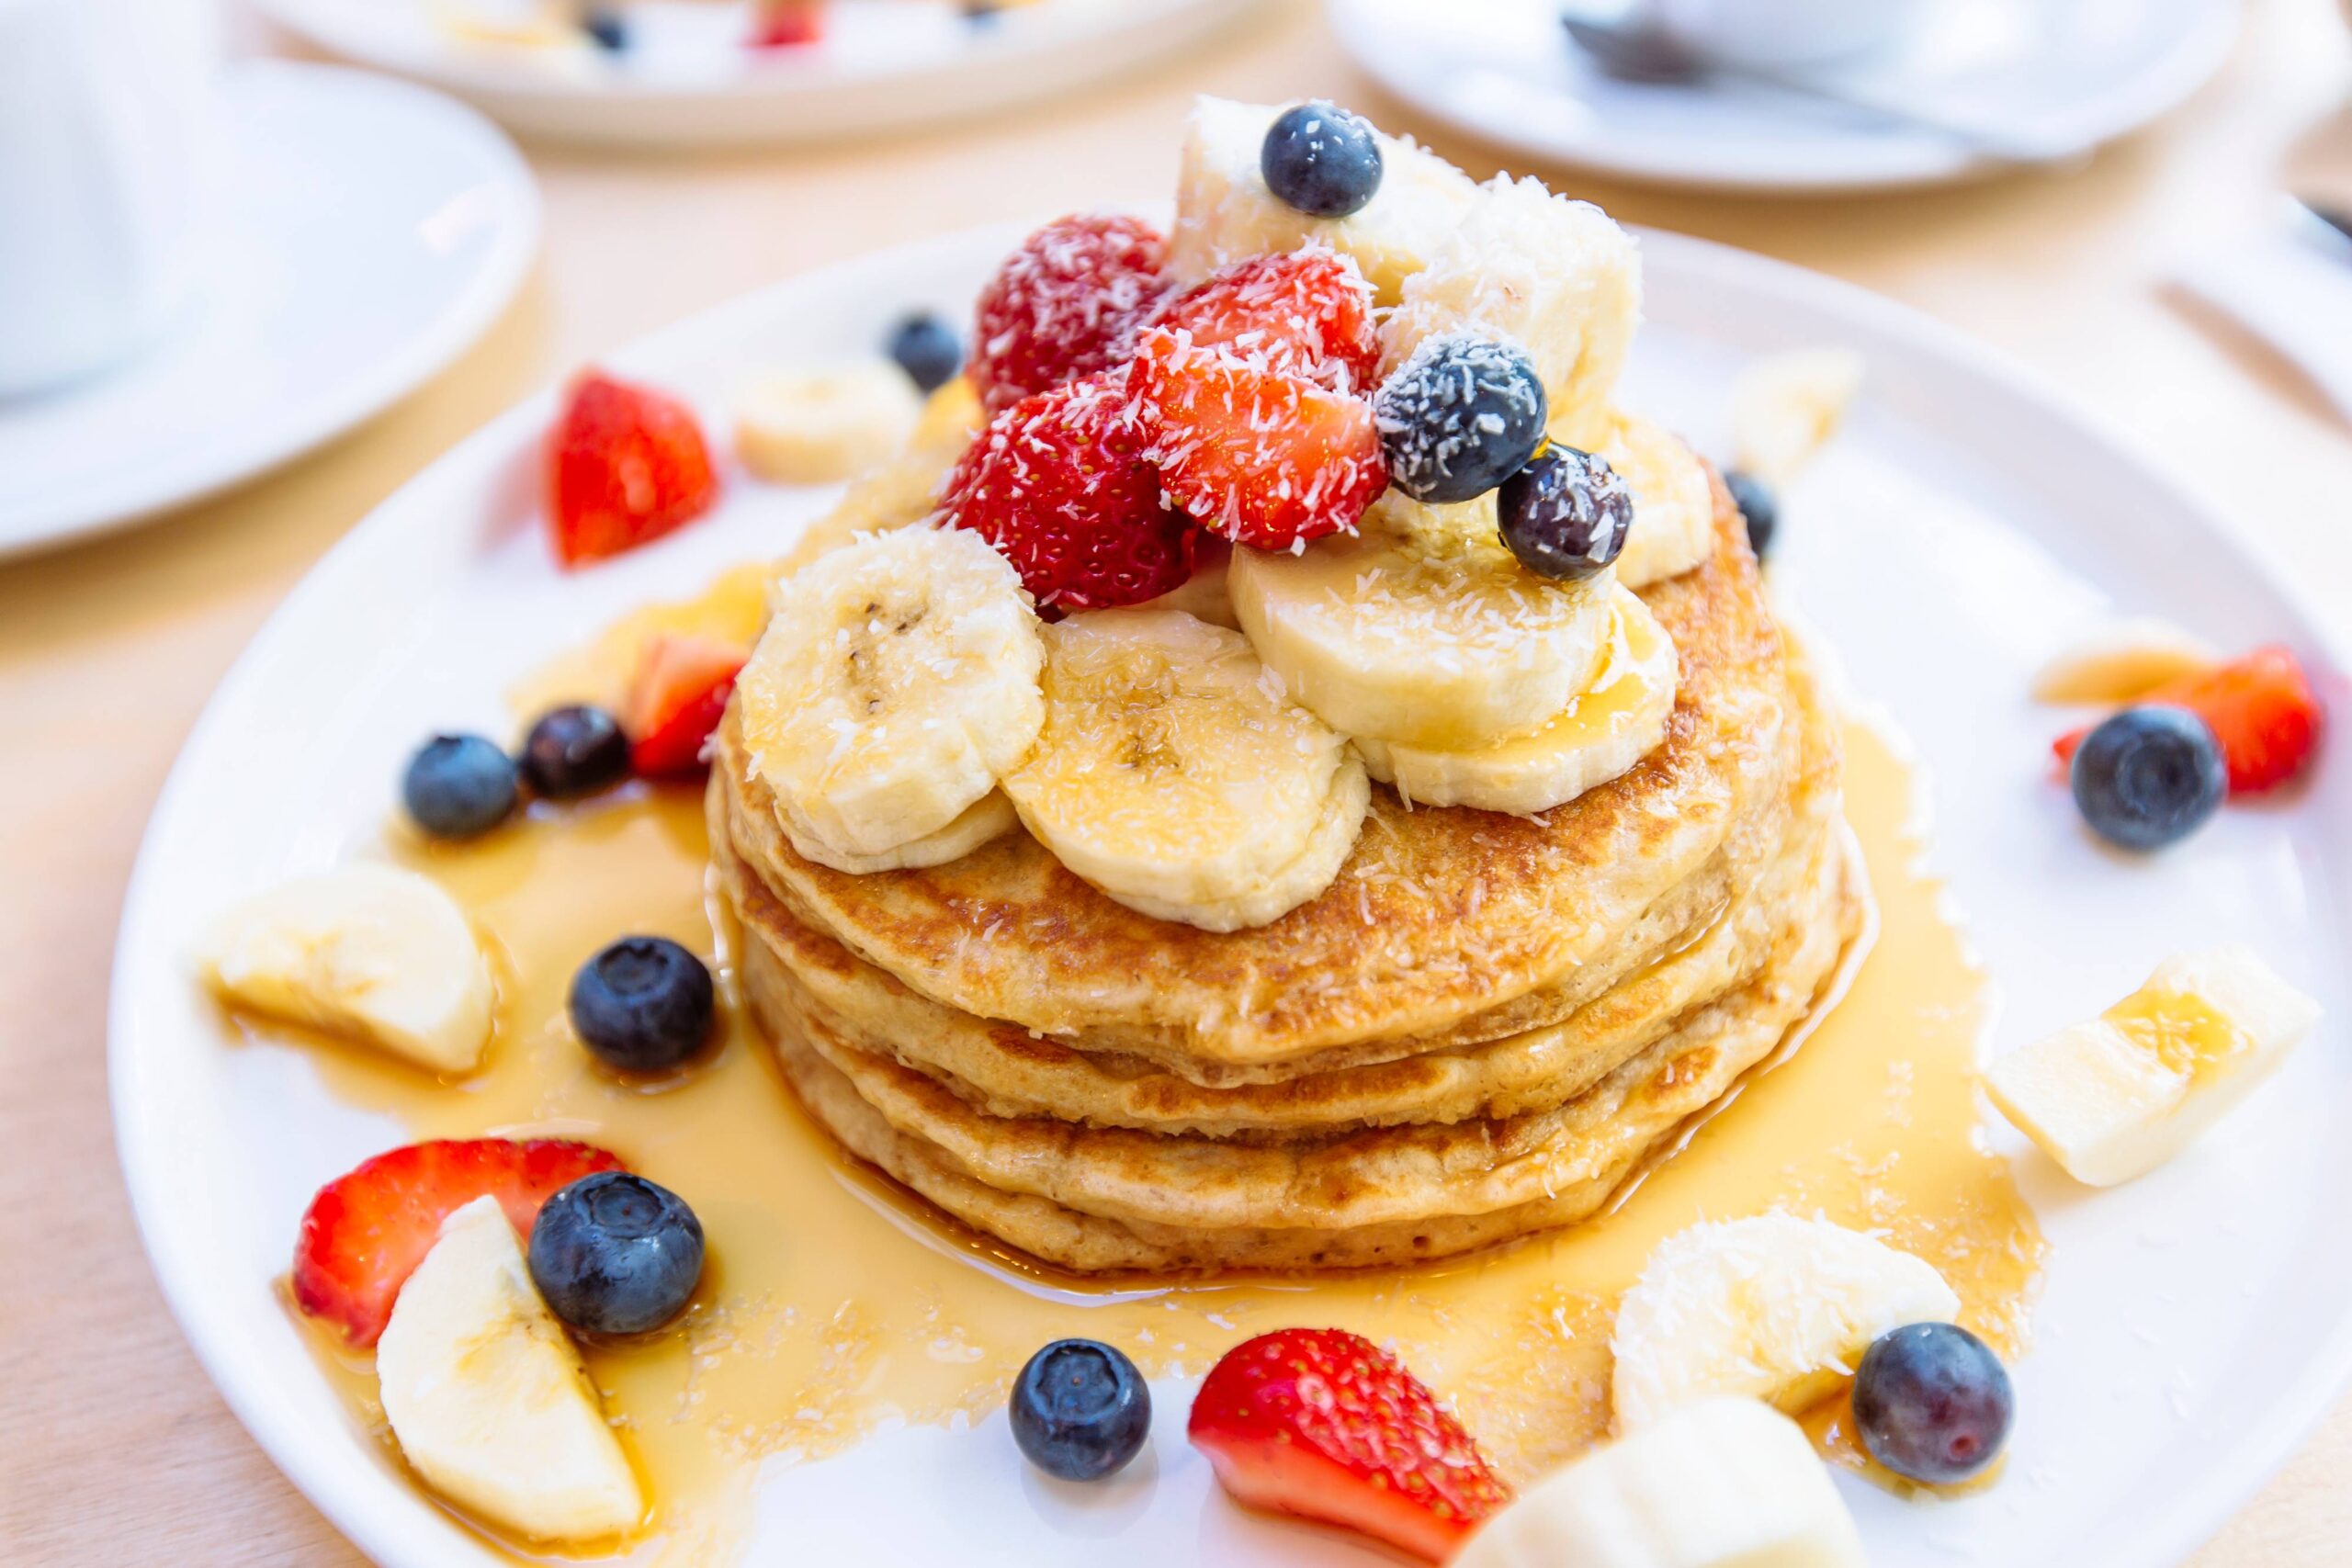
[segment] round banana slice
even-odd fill
[[[1624,480],[1634,497],[1634,520],[1615,566],[1619,581],[1630,588],[1640,588],[1689,571],[1708,558],[1713,547],[1713,491],[1703,463],[1680,438],[1647,419],[1621,412],[1611,418],[1609,437],[1598,452]]]
[[[736,700],[749,763],[775,794],[783,824],[806,855],[846,869],[914,852],[946,859],[949,844],[976,842],[981,819],[957,826],[1035,744],[1045,713],[1038,683],[1044,658],[1036,620],[1012,569],[978,535],[917,525],[865,536],[820,557],[776,585],[767,628],[738,681]]]
[[[1525,732],[1560,712],[1589,682],[1608,640],[1613,577],[1608,571],[1579,583],[1554,583],[1524,570],[1498,541],[1491,497],[1459,506],[1430,509],[1391,491],[1374,506],[1359,534],[1321,539],[1295,555],[1237,548],[1227,572],[1228,592],[1239,625],[1294,698],[1342,733],[1432,748],[1474,748]]]
[[[840,852],[797,819],[793,812],[779,801],[778,818],[796,852],[809,862],[848,874],[860,874],[942,864],[960,858],[1019,827],[1018,818],[1008,797],[1000,790],[991,792],[942,829],[879,854],[860,854]]]
[[[1675,701],[1679,671],[1678,653],[1668,634],[1637,596],[1620,585],[1611,595],[1612,630],[1607,653],[1591,685],[1552,719],[1527,734],[1469,751],[1419,748],[1360,737],[1355,743],[1374,780],[1393,785],[1408,803],[1526,814],[1551,809],[1629,772],[1663,740]]]
[[[757,477],[779,484],[822,484],[847,479],[894,453],[916,427],[924,409],[919,393],[898,366],[879,360],[816,371],[775,371],[763,375],[746,389],[737,406],[736,449],[744,465]]]
[[[1025,825],[1069,869],[1124,905],[1157,918],[1222,932],[1267,923],[1316,897],[1331,883],[1354,843],[1369,798],[1369,782],[1343,739],[1284,697],[1244,637],[1179,612],[1138,608],[1085,613],[1044,628],[1046,721],[1036,750],[1003,784]]]

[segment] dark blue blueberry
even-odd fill
[[[686,948],[666,938],[636,936],[617,940],[595,954],[576,973],[569,996],[569,1014],[575,1032],[591,1051],[608,1065],[628,1071],[655,1071],[673,1066],[698,1050],[709,1037],[716,1013],[715,987],[709,969]]]
[[[1127,1464],[1141,1449],[1149,1430],[1151,1413],[1149,1389],[1130,1359],[1117,1349],[1092,1340],[1071,1338],[1052,1342],[1033,1356],[1018,1375],[1010,1398],[1009,1417],[1014,1438],[1025,1456],[1041,1470],[1064,1480],[1089,1481],[1109,1475]]]
[[[2220,807],[2227,789],[2227,766],[2218,739],[2205,721],[2179,707],[2152,705],[2122,709],[2092,729],[2076,752],[2070,770],[2073,794],[2085,821],[2101,837],[2123,848],[2145,851],[2168,846],[2200,827]]]
[[[966,21],[977,25],[991,23],[1001,14],[1003,0],[962,0],[961,12]]]
[[[1392,484],[1415,499],[1437,504],[1468,501],[1495,488],[1526,465],[1543,440],[1547,416],[1547,395],[1526,352],[1513,344],[1469,333],[1450,333],[1425,339],[1377,389],[1374,408]]]
[[[2013,1421],[2014,1403],[2010,1379],[1997,1356],[1973,1333],[1951,1324],[1920,1323],[1892,1330],[1872,1343],[1859,1366],[1851,1395],[1856,1424],[1863,1447],[1877,1462],[1906,1479],[1931,1485],[1963,1482],[1982,1472],[2001,1452]]]
[[[1364,118],[1321,99],[1285,109],[1270,126],[1260,150],[1261,173],[1269,190],[1285,204],[1312,217],[1342,218],[1363,209],[1377,191],[1383,175],[1383,159],[1374,130]]]
[[[1778,517],[1778,502],[1774,491],[1761,479],[1741,469],[1726,471],[1724,481],[1744,521],[1752,552],[1759,561],[1768,557],[1776,533]]]
[[[925,394],[934,390],[957,374],[963,360],[963,345],[956,331],[939,317],[926,310],[906,316],[893,328],[886,342],[887,352]]]
[[[541,797],[559,798],[588,794],[619,781],[629,770],[629,742],[614,717],[601,707],[573,704],[549,710],[532,726],[522,749],[519,765],[523,780]]]
[[[619,52],[628,46],[630,40],[628,23],[616,9],[596,6],[586,8],[581,18],[581,29],[600,48],[609,52]]]
[[[684,1307],[701,1277],[706,1242],[698,1219],[685,1202],[670,1190],[629,1172],[602,1171],[584,1177],[546,1200],[528,1237],[527,1262],[534,1282],[557,1315],[574,1327],[595,1333],[620,1335],[641,1333],[668,1323]]]
[[[420,829],[435,839],[459,840],[476,837],[501,824],[514,810],[518,795],[516,766],[505,752],[488,739],[470,734],[435,735],[411,758],[402,778],[402,796],[407,811]]]
[[[1577,581],[1595,575],[1618,558],[1634,520],[1632,492],[1604,459],[1576,448],[1555,446],[1546,448],[1502,483],[1498,498],[1499,532],[1504,544],[1527,569],[1551,580]]]

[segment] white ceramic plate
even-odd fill
[[[1250,7],[1254,0],[1045,0],[972,22],[954,0],[833,0],[821,42],[767,51],[746,49],[747,0],[638,0],[622,11],[633,30],[628,49],[608,54],[584,43],[528,47],[468,42],[435,20],[434,0],[255,0],[256,8],[292,31],[348,59],[425,80],[465,97],[520,133],[580,142],[664,147],[830,140],[955,118],[1040,97],[1154,60]]]
[[[1789,500],[1777,575],[1840,652],[1855,686],[1908,731],[1935,784],[1939,828],[1934,852],[2007,1000],[1997,1040],[2008,1047],[2105,1006],[2169,949],[2242,938],[2324,999],[2331,1021],[2268,1088],[2198,1149],[2132,1187],[2098,1195],[2073,1190],[2005,1132],[2054,1248],[2033,1352],[2017,1370],[2023,1415],[2007,1481],[1981,1497],[1924,1508],[1844,1481],[1879,1568],[2151,1568],[2176,1562],[2242,1500],[2332,1396],[2352,1362],[2352,1250],[2343,1247],[2342,1194],[2352,1190],[2352,1066],[2341,965],[2352,809],[2338,755],[2294,802],[2232,810],[2165,856],[2131,863],[2097,850],[2043,771],[2054,717],[2024,696],[2038,661],[2109,601],[2184,620],[2232,646],[2284,638],[2310,657],[2339,714],[2352,700],[2319,628],[2235,539],[2126,449],[1938,325],[1842,285],[1715,246],[1655,234],[1632,397],[1718,451],[1731,376],[1754,353],[1839,342],[1865,355],[1872,378],[1848,430]],[[231,1049],[183,970],[184,943],[209,913],[241,892],[333,861],[382,821],[401,755],[430,725],[505,728],[500,692],[586,628],[650,596],[690,592],[723,563],[774,552],[827,494],[738,485],[718,514],[618,562],[567,577],[552,569],[530,498],[547,394],[485,427],[381,506],[291,596],[224,683],[183,752],[153,818],[124,915],[113,998],[110,1065],[119,1144],[146,1245],[171,1303],[231,1405],[299,1486],[379,1562],[404,1568],[493,1562],[491,1552],[391,1472],[353,1427],[272,1291],[313,1188],[399,1136],[397,1126],[329,1099],[300,1052]],[[1227,1507],[1181,1432],[1189,1388],[1163,1385],[1154,1466],[1086,1495],[1023,1483],[1001,1416],[967,1432],[899,1430],[826,1462],[768,1472],[752,1561],[1001,1562],[1099,1568],[1112,1535],[1122,1567],[1374,1562],[1343,1541]],[[1017,235],[1001,229],[905,249],[774,287],[650,338],[611,362],[688,393],[714,425],[746,364],[863,353],[909,304],[957,308]]]
[[[1334,32],[1361,65],[1398,97],[1462,131],[1544,160],[1664,185],[1788,191],[1858,190],[1930,183],[1985,174],[2000,168],[1938,133],[1891,128],[1867,112],[1826,105],[1761,84],[1654,86],[1612,80],[1570,44],[1559,21],[1561,0],[1329,0]],[[2083,154],[2171,109],[2218,69],[2236,32],[2237,0],[1945,0],[1917,38],[1883,62],[1844,68],[1867,95],[1961,122],[1990,125]]]

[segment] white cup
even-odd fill
[[[1930,0],[1651,0],[1654,15],[1680,42],[1724,65],[1765,70],[1799,68],[1847,61],[1890,48],[1918,23]]]
[[[214,0],[0,0],[0,397],[47,388],[119,361],[153,342],[187,304],[206,263],[205,230],[216,212],[219,150],[214,99],[220,41]]]

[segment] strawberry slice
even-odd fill
[[[780,49],[820,42],[825,35],[826,0],[765,0],[755,6],[752,29],[745,42],[754,50]]]
[[[617,1156],[588,1145],[562,1140],[484,1139],[422,1142],[376,1156],[319,1190],[302,1217],[291,1282],[297,1303],[305,1313],[337,1324],[356,1348],[372,1346],[385,1326],[399,1290],[435,1242],[444,1219],[459,1207],[485,1195],[497,1198],[515,1229],[526,1237],[543,1202],[556,1192],[589,1173],[624,1168]]]
[[[1194,344],[1187,333],[1153,327],[1143,334],[1131,372],[1133,392],[1142,408],[1148,438],[1143,456],[1159,468],[1166,491],[1204,526],[1232,542],[1272,550],[1353,527],[1388,482],[1380,437],[1371,402],[1274,369],[1265,357],[1246,358],[1226,346]]]
[[[1226,1491],[1243,1504],[1352,1528],[1429,1562],[1445,1562],[1476,1527],[1509,1501],[1510,1495],[1464,1428],[1404,1366],[1359,1335],[1337,1329],[1290,1328],[1261,1336],[1228,1350],[1205,1379],[1191,1410],[1187,1436],[1208,1458]]]
[[[703,434],[692,411],[670,395],[589,370],[575,379],[547,443],[546,506],[555,548],[561,564],[572,567],[618,554],[667,534],[707,510],[718,493],[717,479]]]
[[[2274,645],[2261,648],[2230,662],[2167,682],[2136,700],[2133,705],[2167,705],[2188,709],[2204,720],[2220,741],[2226,761],[2232,795],[2266,792],[2299,773],[2315,752],[2324,712],[2302,666],[2287,648]],[[2075,751],[2092,727],[2087,725],[2061,737],[2053,746],[2062,772],[2070,767]]]
[[[1223,345],[1244,358],[1262,358],[1271,368],[1312,379],[1334,391],[1368,390],[1376,385],[1380,345],[1374,317],[1374,295],[1351,257],[1312,245],[1295,252],[1250,257],[1225,268],[1170,300],[1153,320],[1153,326],[1188,332],[1196,346]]]
[[[736,678],[748,658],[742,648],[716,638],[680,633],[658,633],[648,641],[632,684],[626,728],[632,739],[631,767],[642,777],[661,777],[689,773],[703,766],[705,747],[722,717]]]
[[[1159,275],[1164,242],[1158,231],[1133,217],[1080,213],[1057,220],[1034,233],[1010,254],[978,297],[968,374],[990,413],[1060,384],[1114,367],[1126,356],[1137,327],[1162,300],[1169,287]]]

